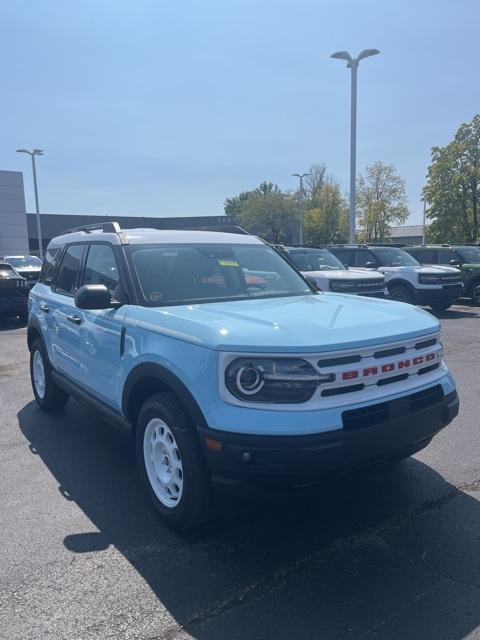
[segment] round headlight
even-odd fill
[[[236,385],[243,395],[253,395],[259,392],[262,388],[264,384],[264,376],[262,371],[253,365],[247,365],[239,368],[236,375]]]

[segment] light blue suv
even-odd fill
[[[48,412],[64,407],[70,395],[85,403],[134,436],[141,477],[156,508],[170,526],[184,530],[207,520],[214,512],[212,484],[228,487],[280,484],[292,486],[319,481],[322,477],[382,459],[399,459],[421,449],[458,414],[458,399],[453,380],[443,360],[439,321],[425,311],[400,303],[332,293],[319,293],[294,267],[271,247],[254,236],[201,231],[121,230],[115,222],[98,227],[86,227],[55,238],[49,245],[39,281],[30,292],[28,333],[33,391],[40,408]]]

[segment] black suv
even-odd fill
[[[430,245],[426,246],[405,247],[406,251],[422,264],[433,265],[448,265],[457,267],[461,270],[463,283],[465,287],[465,295],[471,298],[475,305],[480,305],[480,247],[472,245]]]
[[[9,263],[4,262],[0,262],[0,318],[18,316],[22,322],[26,322],[28,318],[28,313],[27,306],[29,290],[27,281],[17,273]]]

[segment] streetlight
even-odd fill
[[[304,238],[304,225],[303,227],[304,219],[304,195],[303,182],[303,178],[308,176],[311,174],[309,173],[298,174],[300,173],[295,173],[291,175],[299,178],[299,184],[300,182],[299,190],[300,206],[301,214],[300,223],[299,244],[303,246]]]
[[[377,49],[365,49],[356,58],[352,58],[350,54],[346,51],[341,51],[333,53],[330,57],[347,61],[347,68],[351,68],[351,130],[350,153],[350,199],[349,222],[349,243],[355,244],[355,230],[356,190],[356,122],[357,100],[357,71],[359,63],[362,59],[379,54],[381,52]]]
[[[37,230],[39,247],[39,256],[42,261],[43,259],[43,251],[42,238],[39,205],[37,182],[35,160],[35,156],[44,154],[43,150],[38,149],[34,149],[30,151],[26,149],[17,149],[17,153],[26,153],[30,155],[32,162],[33,178],[35,199],[36,211]]]

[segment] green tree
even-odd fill
[[[277,186],[270,182],[263,182],[256,189],[248,191],[242,192],[237,196],[226,198],[224,202],[224,208],[225,214],[231,216],[235,224],[240,224],[241,213],[243,204],[250,198],[274,191],[279,189]]]
[[[240,214],[240,224],[247,230],[253,230],[255,227],[262,226],[266,228],[268,238],[275,243],[281,242],[286,227],[291,221],[299,218],[299,211],[298,200],[294,195],[282,192],[277,185],[270,183],[262,183],[255,193],[246,199],[242,204]]]
[[[347,205],[344,197],[342,196],[339,184],[334,181],[331,177],[327,177],[324,182],[321,188],[317,189],[314,195],[308,202],[304,220],[305,238],[307,243],[314,244],[321,244],[347,241],[348,235],[348,222]]]
[[[398,174],[394,165],[378,161],[366,168],[366,176],[360,175],[357,181],[357,213],[363,237],[366,242],[390,238],[390,228],[392,224],[403,224],[408,217],[409,213],[407,205],[405,181]]]
[[[470,123],[462,124],[457,131],[454,140],[444,147],[433,147],[431,154],[432,162],[428,170],[427,184],[424,190],[424,196],[429,204],[427,216],[432,222],[428,230],[429,240],[441,242],[476,242],[480,240],[479,218],[480,186],[480,115],[476,115]]]

